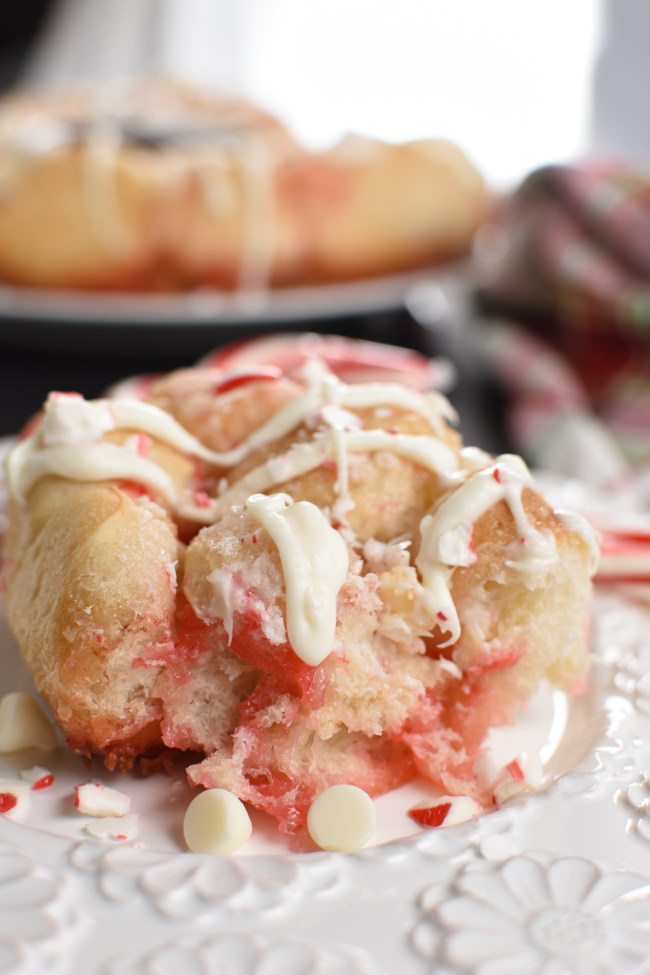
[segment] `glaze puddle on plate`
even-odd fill
[[[63,743],[49,754],[34,750],[0,756],[0,778],[20,778],[20,772],[39,764],[55,774],[53,786],[32,793],[30,806],[21,822],[37,830],[79,840],[89,837],[83,826],[90,820],[73,807],[74,786],[92,780],[124,792],[131,797],[131,810],[139,816],[139,831],[134,841],[149,851],[176,852],[184,850],[182,827],[185,809],[198,790],[189,788],[182,770],[171,776],[157,774],[145,779],[129,774],[109,773],[96,760],[90,770],[82,759],[72,754]],[[604,728],[604,712],[595,677],[584,693],[574,698],[557,691],[542,690],[534,697],[528,710],[513,727],[492,731],[489,737],[489,745],[500,766],[526,752],[541,757],[543,769],[542,790],[560,775],[571,770],[601,736]],[[416,835],[422,831],[407,815],[414,803],[440,795],[423,780],[416,780],[376,800],[377,828],[370,845],[376,845]],[[0,684],[4,693],[19,690],[36,695],[30,678],[8,631],[4,619],[0,618]],[[274,819],[252,810],[253,834],[238,855],[284,855],[290,850],[286,839],[279,834]]]

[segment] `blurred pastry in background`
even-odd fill
[[[330,150],[316,154],[301,148],[280,121],[248,102],[204,93],[166,81],[154,80],[124,86],[86,87],[55,94],[12,92],[0,102],[0,281],[30,288],[117,291],[181,291],[205,286],[230,291],[325,283],[401,272],[455,260],[467,254],[489,207],[489,194],[480,174],[457,146],[439,139],[395,145],[352,135]]]

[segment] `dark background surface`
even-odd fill
[[[233,338],[232,329],[225,334],[218,325],[192,340],[190,348],[184,348],[182,330],[177,333],[177,341],[162,350],[152,333],[149,350],[141,346],[134,352],[116,337],[112,350],[104,348],[98,353],[82,348],[60,352],[45,348],[21,347],[18,334],[0,344],[0,437],[13,435],[41,406],[49,391],[54,390],[80,392],[88,398],[99,397],[110,384],[138,373],[156,373],[192,364],[202,355]],[[460,427],[466,442],[495,453],[512,450],[507,431],[506,404],[501,390],[486,377],[469,370],[459,370],[457,383],[449,395],[461,418]],[[447,350],[439,332],[431,332],[416,323],[405,309],[384,315],[326,320],[318,322],[292,323],[292,329],[330,333],[406,346],[430,356],[445,355]],[[243,338],[266,331],[247,328]]]
[[[18,79],[26,57],[30,50],[33,39],[38,33],[54,5],[55,0],[5,0],[0,18],[0,88],[6,88],[15,83]]]

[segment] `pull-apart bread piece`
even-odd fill
[[[120,397],[89,402],[73,394],[51,393],[37,427],[12,450],[6,470],[11,502],[3,573],[7,615],[20,649],[73,750],[124,770],[173,748],[204,755],[187,770],[192,783],[224,788],[276,817],[283,832],[300,833],[313,797],[332,784],[350,782],[377,796],[420,774],[447,793],[469,795],[489,808],[493,796],[475,769],[488,729],[510,723],[543,681],[568,691],[580,689],[587,669],[586,618],[594,560],[593,536],[579,516],[554,511],[538,492],[522,459],[511,454],[494,458],[460,442],[450,405],[442,395],[386,382],[345,383],[320,359],[308,359],[289,373],[265,364],[226,371],[208,366],[182,370],[141,385],[142,399]]]
[[[151,80],[129,88],[81,88],[65,92],[8,94],[0,100],[0,280],[28,288],[116,291],[183,291],[200,287],[249,291],[396,273],[467,255],[478,225],[485,219],[489,197],[481,175],[458,147],[437,138],[395,145],[359,136],[346,138],[327,152],[313,153],[300,146],[277,118],[249,103]]]

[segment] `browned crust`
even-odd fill
[[[47,477],[32,490],[27,506],[12,502],[5,556],[7,617],[36,684],[76,748],[85,753],[119,754],[120,744],[130,739],[129,749],[146,750],[160,739],[160,712],[152,691],[158,669],[146,661],[155,655],[155,649],[168,646],[172,637],[176,595],[175,568],[179,551],[175,526],[157,504],[144,506],[113,485],[84,485]]]

